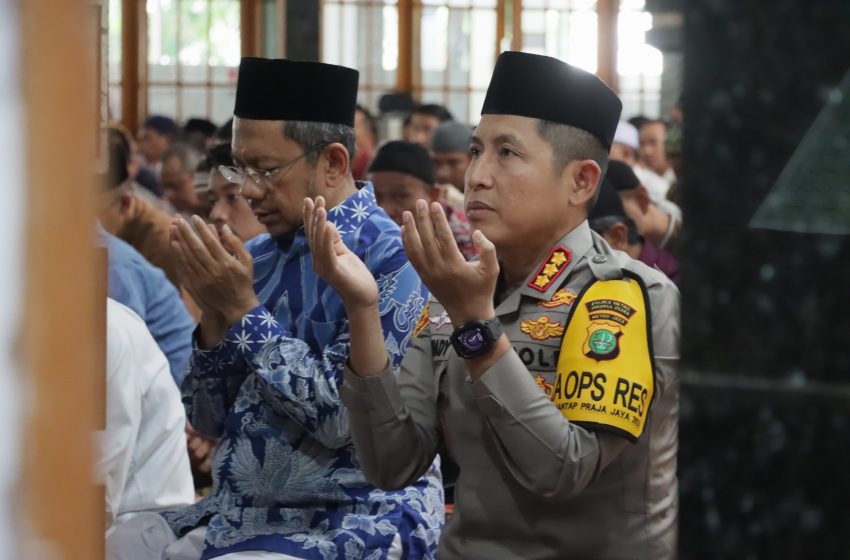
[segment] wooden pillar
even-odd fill
[[[398,0],[398,57],[396,89],[399,91],[412,92],[414,87],[413,72],[414,33],[413,24],[413,0]]]
[[[522,0],[512,0],[512,35],[511,48],[515,51],[521,51],[523,46],[522,19]]]
[[[241,56],[261,56],[261,47],[260,43],[261,33],[260,15],[261,7],[258,0],[241,0],[241,21],[240,25],[241,41]]]
[[[496,15],[496,32],[495,55],[497,58],[502,51],[502,44],[505,37],[505,0],[497,0]]]
[[[618,47],[617,36],[619,0],[597,0],[598,39],[597,74],[616,94],[619,90],[617,67],[617,57]]]
[[[146,42],[143,37],[144,33],[146,11],[144,2],[137,0],[122,0],[121,16],[122,22],[121,33],[122,64],[121,69],[121,108],[123,124],[135,135],[141,123],[146,106],[146,100],[140,99],[141,89],[141,84],[146,73]]]
[[[504,50],[522,51],[522,0],[498,0],[496,10],[497,21],[496,46],[496,57]]]
[[[309,61],[320,61],[321,29],[321,2],[315,1],[287,0],[284,5],[285,21],[285,41],[283,53],[287,58]],[[353,30],[350,32],[359,32],[359,30]]]
[[[20,131],[25,148],[27,206],[25,301],[20,349],[27,390],[21,397],[27,406],[24,456],[23,493],[28,530],[21,538],[31,537],[39,543],[39,558],[102,559],[104,532],[104,495],[93,485],[93,430],[103,425],[104,383],[105,270],[93,246],[95,194],[97,187],[93,176],[95,145],[99,123],[95,96],[99,89],[95,69],[95,55],[99,40],[98,20],[107,0],[26,0],[18,3],[21,19],[23,98],[25,102],[25,131]]]

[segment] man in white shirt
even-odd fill
[[[659,206],[665,205],[664,210],[675,217],[681,217],[681,212],[673,202],[666,206],[666,197],[671,185],[667,180],[648,167],[642,167],[638,162],[638,156],[640,149],[640,136],[637,128],[626,121],[620,121],[616,130],[609,157],[613,160],[621,161],[629,165],[647,191],[652,201]]]
[[[97,471],[105,486],[107,547],[114,529],[141,512],[153,512],[193,503],[194,489],[186,448],[185,429],[186,418],[178,390],[171,376],[168,362],[142,320],[130,309],[112,299],[107,299],[107,385],[106,430],[97,434],[100,453]]]
[[[639,167],[649,173],[636,172],[644,185],[650,190],[651,194],[665,200],[669,191],[677,180],[675,173],[667,157],[665,143],[667,125],[662,121],[656,120],[648,122],[641,127],[639,133]],[[662,192],[654,193],[655,178],[662,179],[660,183]]]

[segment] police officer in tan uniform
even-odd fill
[[[365,267],[339,240],[320,199],[305,202],[305,221],[318,273],[342,295],[351,324],[351,352],[342,392],[361,465],[369,480],[383,488],[402,488],[424,473],[443,440],[460,467],[454,516],[440,537],[439,557],[443,559],[674,559],[676,534],[679,298],[675,286],[664,275],[612,249],[585,221],[607,165],[607,155],[620,115],[621,101],[595,76],[546,56],[509,52],[499,56],[471,147],[472,162],[466,177],[465,202],[480,260],[466,263],[455,247],[442,210],[423,201],[403,218],[403,238],[408,256],[434,297],[415,327],[414,339],[398,372],[389,367],[377,313],[378,289]]]

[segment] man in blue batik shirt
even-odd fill
[[[223,559],[264,558],[335,559],[433,558],[444,516],[441,482],[437,463],[411,487],[383,492],[365,481],[351,441],[347,414],[338,393],[349,351],[349,326],[340,297],[315,275],[302,223],[303,198],[321,196],[328,201],[328,219],[338,227],[341,242],[366,262],[381,288],[377,307],[392,363],[398,366],[428,296],[402,249],[399,229],[376,204],[371,184],[355,184],[349,169],[354,149],[353,127],[358,73],[350,68],[314,63],[244,58],[240,66],[235,109],[233,153],[237,167],[220,169],[229,179],[242,184],[242,192],[269,233],[243,245],[226,226],[219,232],[193,217],[196,232],[179,218],[173,228],[174,246],[184,259],[186,287],[203,311],[188,374],[182,388],[188,418],[199,433],[223,439],[213,462],[214,494],[188,508],[138,520],[123,531],[146,537],[126,540],[114,558]],[[161,531],[164,517],[171,531]]]

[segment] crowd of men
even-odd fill
[[[459,122],[439,104],[416,104],[403,123],[401,139],[380,137],[380,120],[357,103],[358,72],[321,63],[244,58],[240,67],[233,118],[220,126],[199,118],[180,125],[167,116],[150,116],[135,135],[117,122],[109,130],[110,166],[100,198],[97,242],[108,251],[107,428],[102,435],[99,469],[107,490],[107,558],[131,560],[164,559],[635,558],[675,558],[679,316],[675,249],[683,218],[676,203],[680,112],[667,120],[621,119],[621,101],[599,78],[552,58],[508,51],[499,56],[477,126]]]

